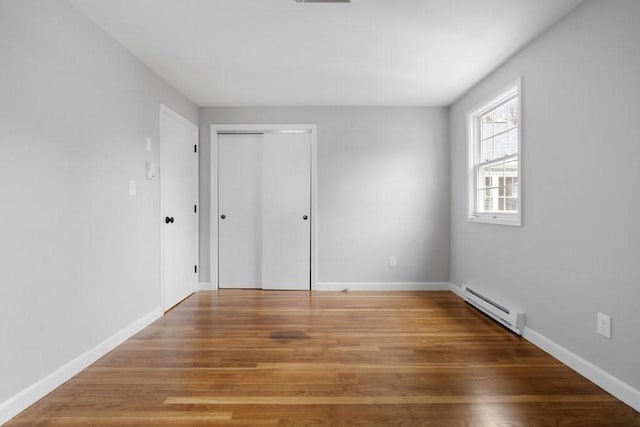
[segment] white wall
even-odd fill
[[[616,2],[588,1],[510,60],[455,103],[450,112],[452,170],[451,279],[457,284],[472,284],[500,301],[511,302],[525,310],[529,327],[640,390],[640,317],[637,312],[640,301],[640,226],[638,220],[640,199],[640,1],[622,0]],[[466,223],[466,112],[518,77],[522,75],[523,171],[523,228]],[[613,338],[609,340],[596,334],[596,314],[599,310],[613,316]]]
[[[317,151],[318,165],[318,282],[434,282],[449,281],[449,186],[447,180],[449,165],[448,130],[448,110],[444,108],[312,107],[277,107],[271,108],[202,108],[200,112],[201,153],[200,160],[200,199],[201,203],[200,246],[201,281],[209,281],[209,188],[210,176],[209,153],[209,124],[233,123],[316,123],[318,127]],[[398,256],[398,268],[388,268],[389,255]]]
[[[158,161],[159,102],[163,102],[197,123],[198,108],[168,85],[64,1],[2,0],[0,4],[0,389],[0,403],[160,306],[159,263],[159,182],[144,180],[144,160]],[[138,196],[128,197],[128,179],[136,179]],[[145,152],[145,137],[152,137],[153,152]]]

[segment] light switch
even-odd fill
[[[597,333],[607,338],[611,339],[611,316],[598,312],[597,315]]]
[[[136,181],[134,180],[129,180],[129,195],[131,196],[135,196],[137,192],[137,188]]]
[[[146,151],[148,152],[152,151],[152,142],[150,137],[147,137],[146,140]]]

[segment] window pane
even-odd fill
[[[497,134],[494,138],[494,158],[498,158],[507,155],[509,148],[509,142],[508,135],[509,133],[505,131]]]
[[[499,205],[501,202],[504,206],[504,198],[498,196],[499,188],[490,188],[478,192],[478,212],[496,212],[500,210]]]
[[[508,123],[508,129],[519,127],[519,120],[518,99],[517,97],[512,100],[506,105],[507,112],[506,116]]]
[[[486,190],[488,191],[480,191],[478,194],[478,211],[481,212],[486,212],[491,210],[491,205],[490,190]]]
[[[500,163],[495,165],[490,166],[490,174],[492,178],[492,186],[498,186],[499,184],[498,178],[504,177],[504,163]]]
[[[519,149],[519,131],[520,121],[519,100],[517,96],[507,101],[485,109],[486,113],[475,117],[474,125],[475,151],[480,156],[474,160],[477,174],[475,193],[477,194],[475,212],[493,214],[517,212],[519,192],[518,157],[503,161],[504,157],[517,156]],[[479,166],[480,163],[498,161],[491,165]]]
[[[481,157],[480,162],[488,161],[512,154],[516,153],[518,149],[518,135],[519,115],[517,103],[517,97],[507,103],[484,115],[479,117],[480,129],[480,153]]]
[[[481,157],[480,161],[486,161],[494,159],[494,142],[493,138],[489,138],[489,139],[482,141],[481,152]]]
[[[506,186],[504,190],[504,195],[508,197],[513,197],[513,186]]]
[[[505,105],[500,106],[494,110],[494,116],[493,120],[496,126],[495,133],[502,131],[506,131],[508,128],[509,119],[509,115],[508,104],[503,104]]]
[[[511,99],[507,105],[507,119],[509,122],[509,129],[514,128],[520,126],[520,112],[518,109],[518,97]]]
[[[517,158],[509,161],[505,163],[505,176],[515,178],[517,179],[518,175],[518,160]]]
[[[488,166],[484,166],[479,168],[478,185],[478,189],[489,187],[491,186],[492,180],[490,172],[490,167]]]
[[[491,137],[494,135],[493,114],[494,113],[490,113],[490,114],[483,116],[480,120],[482,126],[481,129],[481,140],[483,140]]]
[[[508,153],[506,154],[513,154],[518,152],[518,128],[512,128],[508,133]]]

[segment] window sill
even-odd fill
[[[482,216],[474,216],[467,217],[467,222],[474,223],[481,223],[498,225],[515,226],[519,227],[523,225],[522,224],[520,216],[507,217],[503,216],[498,217]]]

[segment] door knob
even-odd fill
[[[303,220],[307,220],[308,218],[308,216],[307,215],[303,215]]]
[[[168,217],[168,215],[165,219],[165,223],[167,224],[172,223],[174,223],[174,217]]]
[[[219,217],[224,220],[226,217],[226,216],[227,215],[223,214]]]

